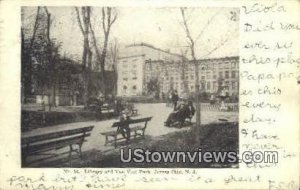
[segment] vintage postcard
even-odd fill
[[[110,1],[14,1],[2,0],[0,4],[0,84],[1,99],[0,104],[1,126],[0,189],[52,190],[119,189],[299,189],[299,180],[300,48],[300,1]]]

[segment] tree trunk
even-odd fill
[[[199,77],[199,67],[197,63],[195,61],[195,73],[196,77],[195,88],[195,92],[196,108],[196,127],[199,128],[201,124],[201,102],[199,96],[200,92]]]
[[[84,37],[84,44],[82,60],[83,61],[82,66],[83,83],[83,91],[84,89],[83,96],[83,100],[84,108],[87,108],[88,91],[88,87],[87,74],[86,64],[87,60],[88,42],[88,39],[86,35]]]
[[[84,30],[83,34],[84,36],[84,46],[83,61],[84,73],[83,71],[84,79],[84,106],[86,109],[88,105],[89,91],[89,74],[90,76],[89,69],[90,71],[88,60],[90,52],[89,40],[89,36],[90,18],[90,7],[82,7],[83,18]]]
[[[100,61],[101,66],[101,70],[102,84],[104,97],[107,97],[106,79],[105,68],[105,61],[107,52],[108,40],[108,33],[105,34],[104,45],[101,57],[101,63]]]
[[[191,46],[191,53],[193,60],[193,62],[195,66],[195,75],[196,79],[195,86],[195,91],[196,109],[196,140],[197,144],[200,144],[200,134],[201,116],[201,101],[199,97],[200,92],[199,83],[199,66],[197,60],[195,56],[194,45],[194,43],[192,43]]]
[[[89,98],[90,96],[92,91],[92,87],[91,74],[92,72],[91,71],[92,65],[91,67],[92,63],[92,52],[89,48],[88,53],[88,57],[86,58],[88,58],[87,62],[88,64],[88,68],[89,68],[87,72],[88,72],[87,75],[88,87],[88,91],[87,93]]]

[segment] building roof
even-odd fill
[[[131,58],[138,57],[142,57],[146,55],[144,54],[139,54],[141,55],[137,55],[123,56],[117,58],[119,59]]]
[[[166,53],[170,55],[181,57],[185,57],[179,54],[173,53],[168,50],[164,50],[156,47],[152,45],[147,43],[141,42],[142,43],[137,43],[136,45],[136,43],[125,46],[126,48],[131,47],[135,47],[142,46],[146,47],[159,51]]]
[[[196,60],[201,62],[202,60],[203,62],[207,61],[222,60],[228,60],[235,59],[239,59],[239,56],[229,56],[227,57],[222,57],[212,58],[200,59]]]

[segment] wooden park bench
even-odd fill
[[[69,147],[69,161],[71,161],[72,152],[75,152],[79,154],[80,158],[82,158],[82,153],[81,148],[83,143],[86,141],[85,138],[91,135],[91,132],[94,126],[90,126],[86,127],[66,130],[38,135],[27,137],[22,137],[21,141],[22,153],[22,163],[25,164],[27,163],[26,160],[28,156],[39,155],[53,155],[50,158],[60,155],[56,153],[45,153],[47,152],[60,149],[62,148]],[[77,149],[72,146],[77,144]]]
[[[117,128],[114,130],[109,131],[100,133],[105,136],[105,146],[108,144],[113,143],[115,148],[117,147],[117,141],[126,139],[121,135],[120,128],[125,125],[129,125],[131,136],[132,138],[132,135],[135,140],[137,137],[141,137],[144,138],[145,132],[146,127],[147,129],[147,123],[153,118],[151,117],[147,117],[145,118],[131,119],[126,121],[118,122],[114,122],[112,126],[112,128]],[[139,125],[139,124],[143,124],[144,125]]]

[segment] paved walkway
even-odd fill
[[[96,121],[80,122],[67,124],[63,124],[49,127],[41,128],[26,132],[22,132],[22,136],[30,136],[34,135],[41,134],[63,130],[68,129],[73,129],[93,125],[95,126],[90,137],[88,138],[86,143],[83,144],[83,151],[94,149],[99,150],[103,150],[112,149],[114,146],[104,146],[105,137],[99,133],[111,130],[111,126],[113,122],[118,121],[115,119],[111,119],[104,121]],[[182,130],[186,130],[186,128],[181,129],[164,127],[164,122],[169,114],[173,109],[169,107],[162,103],[157,104],[137,104],[135,105],[140,115],[136,117],[140,117],[153,116],[152,120],[148,124],[146,131],[146,135],[153,137],[155,137],[173,132]],[[224,118],[230,121],[238,121],[238,112],[221,112],[207,111],[203,111],[202,115],[201,113],[202,124],[207,124],[213,122],[218,121],[219,118]],[[195,122],[195,116],[192,121]]]

